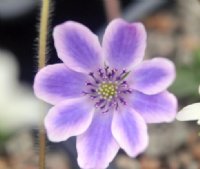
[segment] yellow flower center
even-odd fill
[[[104,82],[100,84],[98,90],[98,94],[103,98],[107,100],[111,100],[115,95],[116,97],[117,91],[117,85],[116,83],[108,82]]]

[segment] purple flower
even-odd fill
[[[172,62],[163,58],[158,58],[141,62],[145,53],[146,41],[146,32],[144,26],[140,23],[134,23],[130,24],[120,19],[116,19],[109,24],[106,30],[101,47],[97,37],[87,28],[81,24],[70,21],[64,23],[56,27],[53,33],[58,56],[64,63],[56,64],[47,66],[40,71],[36,76],[34,86],[35,93],[37,97],[55,106],[50,110],[45,119],[45,125],[48,137],[52,141],[57,142],[66,140],[72,136],[77,136],[77,140],[78,162],[81,168],[88,169],[102,169],[106,168],[116,155],[120,146],[130,157],[135,157],[147,147],[148,141],[147,127],[146,123],[150,123],[171,122],[175,118],[177,106],[177,101],[175,97],[166,90],[175,78],[175,68]]]

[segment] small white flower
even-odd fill
[[[195,103],[190,105],[189,105],[185,107],[181,110],[179,112],[176,117],[177,120],[182,121],[192,121],[197,120],[197,122],[200,126],[200,103]],[[199,94],[200,92],[200,85],[199,87]]]
[[[34,96],[32,92],[28,86],[23,84],[20,84],[17,79],[19,70],[18,69],[16,61],[14,59],[13,55],[8,52],[2,51],[1,49],[0,54],[0,132],[9,133],[17,129],[24,127],[28,127],[36,125],[38,125],[41,112],[39,109],[40,109],[39,102]]]

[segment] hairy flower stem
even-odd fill
[[[40,19],[39,35],[39,39],[38,60],[38,69],[40,69],[44,67],[46,62],[47,44],[48,25],[49,18],[50,0],[42,0],[41,12]],[[44,125],[43,118],[42,116],[39,131],[39,169],[45,169],[45,162],[46,144],[46,137]]]
[[[49,14],[50,4],[50,0],[42,0],[41,14],[40,19],[39,37],[39,52],[38,50],[39,54],[39,69],[43,68],[45,66],[46,62],[46,58],[47,44],[47,40],[48,26]]]

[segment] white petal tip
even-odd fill
[[[198,120],[200,121],[200,103],[195,103],[191,105],[189,105],[185,107],[177,114],[176,119],[180,121],[189,121]],[[200,124],[200,122],[198,123]]]
[[[198,89],[199,93],[200,95],[200,85]]]

